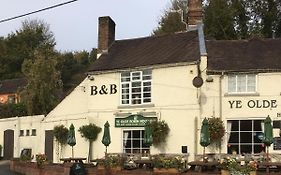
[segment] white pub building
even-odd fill
[[[73,123],[76,130],[76,144],[73,149],[76,157],[87,157],[88,151],[88,142],[83,139],[77,130],[80,126],[93,123],[102,128],[107,120],[110,125],[111,143],[108,148],[108,153],[143,153],[148,151],[152,154],[165,153],[189,154],[189,160],[193,160],[196,154],[202,154],[203,148],[199,145],[201,121],[205,118],[220,117],[224,122],[226,131],[221,148],[221,153],[230,153],[233,149],[240,153],[259,153],[265,149],[261,141],[260,136],[263,131],[263,120],[269,115],[273,121],[275,142],[270,148],[270,152],[279,152],[280,147],[279,138],[281,115],[281,51],[281,39],[259,39],[227,41],[206,40],[201,22],[201,4],[196,1],[190,1],[189,8],[189,26],[188,31],[179,33],[123,40],[115,40],[115,22],[109,17],[99,17],[99,39],[98,48],[100,52],[100,56],[90,68],[87,76],[69,95],[46,116],[33,116],[4,119],[0,119],[0,144],[5,146],[2,154],[5,158],[18,157],[24,148],[32,149],[32,154],[44,153],[55,162],[59,162],[57,144],[53,137],[53,128],[57,125],[64,125],[68,127]],[[165,145],[161,147],[148,147],[143,144],[144,123],[151,120],[163,120],[170,126],[170,132]],[[93,145],[93,158],[100,158],[104,156],[105,146],[101,143],[102,137],[102,131]],[[71,146],[64,146],[61,157],[71,157]],[[214,151],[207,149],[208,153]]]

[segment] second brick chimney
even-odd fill
[[[202,1],[200,0],[188,0],[188,25],[190,26],[194,26],[203,21],[203,16],[202,5]]]
[[[99,21],[98,38],[98,54],[101,54],[107,52],[112,43],[115,41],[115,23],[109,16],[105,16],[103,17],[99,17]]]

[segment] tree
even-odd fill
[[[57,60],[57,54],[47,48],[43,48],[35,51],[33,57],[24,61],[22,68],[22,70],[28,81],[27,85],[24,89],[22,93],[23,99],[27,106],[28,113],[29,115],[40,114],[47,114],[57,104],[59,92],[62,85],[60,78],[60,72],[56,68]]]
[[[187,3],[184,1],[179,0],[176,0],[172,1],[172,6],[169,8],[165,10],[163,15],[160,19],[158,23],[159,26],[151,33],[154,35],[160,35],[182,31],[186,31],[186,24],[185,19],[187,12]]]
[[[204,24],[205,36],[217,39],[245,39],[258,36],[259,37],[271,38],[275,36],[281,37],[281,1],[275,0],[204,0],[204,12]],[[153,32],[154,35],[172,33],[178,31],[184,30],[180,27],[182,23],[179,17],[173,17],[174,13],[171,9],[175,9],[179,8],[186,14],[187,7],[176,5],[179,0],[173,0],[170,8],[164,11],[164,13],[159,22],[159,25]],[[184,15],[184,19],[186,18]]]
[[[210,37],[212,37],[218,39],[237,39],[234,27],[234,19],[233,12],[230,5],[228,1],[224,0],[211,0],[205,9],[204,23],[205,25],[205,34]]]
[[[89,145],[88,160],[89,162],[92,158],[92,143],[96,140],[98,135],[101,131],[101,128],[97,126],[93,123],[88,124],[90,125],[84,125],[80,127],[78,131],[80,132],[81,136],[85,138],[85,139],[89,141]]]
[[[21,67],[24,60],[34,57],[33,55],[35,50],[39,48],[46,47],[44,48],[54,49],[55,43],[55,39],[53,33],[49,30],[49,25],[42,21],[38,20],[32,20],[28,21],[26,20],[22,22],[22,27],[15,32],[9,33],[8,37],[0,39],[0,58],[1,72],[0,70],[1,79],[4,79],[20,77],[22,76]]]

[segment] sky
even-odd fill
[[[34,14],[21,18],[6,22],[0,23],[0,36],[6,37],[10,33],[20,29],[22,21],[36,19],[42,20],[50,25],[50,29],[54,34],[57,44],[56,49],[63,52],[66,51],[76,51],[85,50],[89,51],[93,48],[97,48],[98,24],[98,17],[103,16],[109,16],[116,22],[116,32],[115,36],[117,40],[149,36],[153,30],[158,26],[158,22],[164,11],[166,9],[170,6],[171,0],[79,0],[72,3],[45,11]],[[13,17],[62,3],[70,1],[71,0],[0,0],[1,4],[0,9],[0,20]]]

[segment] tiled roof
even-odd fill
[[[27,80],[25,79],[8,79],[10,80],[6,80],[0,81],[0,94],[16,93],[19,88],[22,88],[27,85]]]
[[[238,72],[257,71],[281,71],[281,39],[252,39],[250,40],[224,40],[220,41],[216,40],[211,41],[206,41],[208,57],[208,72],[219,72],[223,71],[228,72],[234,71]]]
[[[198,35],[197,31],[189,31],[191,32],[186,32],[166,35],[162,36],[157,36],[142,38],[126,40],[116,40],[110,48],[108,53],[102,55],[94,64],[90,66],[89,71],[100,71],[122,69],[156,65],[165,64],[179,63],[184,62],[192,62],[198,60],[200,57]]]

